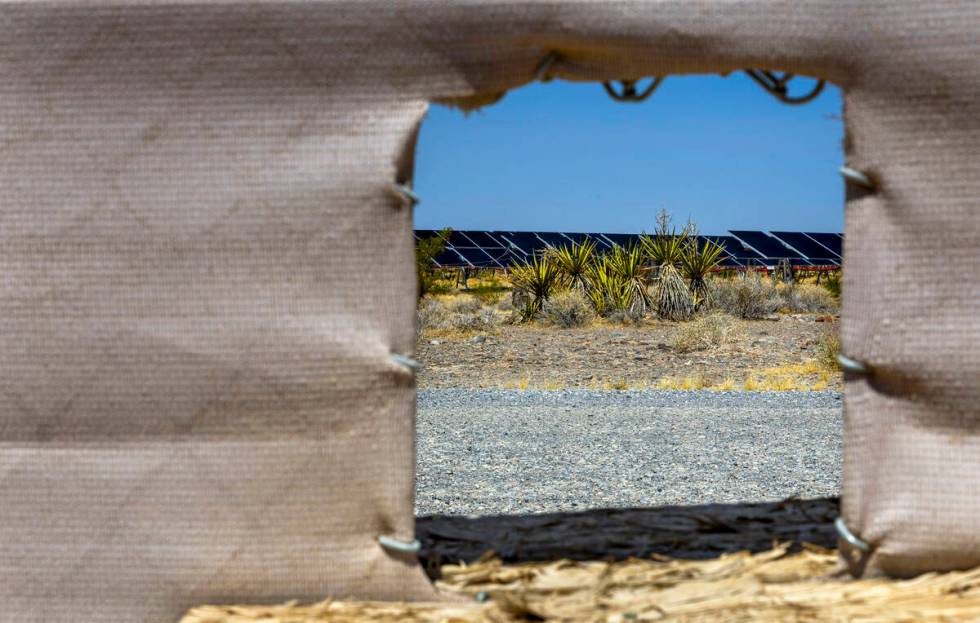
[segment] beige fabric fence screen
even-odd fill
[[[412,540],[414,395],[411,371],[389,355],[411,353],[414,342],[411,208],[390,190],[396,182],[410,183],[415,134],[431,99],[475,104],[528,82],[549,52],[560,55],[549,71],[556,79],[593,80],[766,67],[827,78],[846,89],[847,164],[871,177],[876,190],[849,189],[842,340],[847,355],[870,366],[870,374],[847,377],[844,518],[852,531],[871,545],[871,555],[855,557],[856,571],[902,574],[980,564],[980,256],[980,159],[980,4],[971,0],[667,1],[235,1],[59,0],[0,4],[0,537],[0,610],[8,621],[169,621],[195,603],[348,597],[413,600],[435,596],[413,560],[378,547],[377,536]]]

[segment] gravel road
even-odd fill
[[[834,392],[588,391],[532,391],[461,389],[431,389],[418,391],[418,440],[417,515],[479,515],[577,511],[589,508],[628,507],[775,500],[793,496],[808,498],[839,495],[841,464],[841,394]]]

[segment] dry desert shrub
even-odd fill
[[[797,284],[779,287],[784,301],[784,306],[793,312],[802,313],[827,313],[836,312],[839,307],[839,303],[826,288],[813,284]]]
[[[427,297],[422,300],[419,305],[417,311],[417,329],[419,333],[429,330],[444,328],[449,322],[450,314],[444,305],[437,299]]]
[[[710,282],[708,299],[711,309],[729,314],[736,317],[746,319],[761,319],[774,313],[783,306],[783,300],[773,282],[756,273],[738,275],[735,279],[715,279]]]
[[[672,346],[675,351],[683,353],[710,349],[730,342],[735,335],[738,327],[736,319],[727,314],[718,312],[700,316],[693,320],[682,325],[673,337]]]
[[[580,327],[589,325],[595,319],[595,312],[592,305],[583,293],[578,288],[561,292],[550,297],[544,304],[542,316],[545,321],[558,327],[567,328]]]
[[[479,331],[483,331],[491,329],[497,324],[496,314],[492,308],[481,308],[474,313],[459,313],[453,314],[450,318],[450,328],[460,332]]]
[[[643,314],[638,308],[629,308],[627,309],[619,309],[609,312],[606,318],[610,323],[626,325],[632,325],[640,323],[643,319]]]
[[[426,297],[420,302],[417,312],[417,326],[419,334],[429,331],[447,331],[466,332],[491,330],[498,322],[494,308],[483,307],[477,299],[467,296],[444,299]]]
[[[498,300],[495,305],[498,310],[506,313],[514,311],[513,294],[503,294]]]
[[[838,332],[832,332],[826,334],[820,342],[818,351],[819,355],[819,361],[827,368],[833,370],[839,370],[839,364],[837,358],[841,348],[841,341]]]
[[[480,300],[475,297],[467,295],[462,296],[456,296],[451,298],[446,301],[445,306],[450,313],[459,314],[476,314],[482,307]]]

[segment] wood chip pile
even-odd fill
[[[490,622],[545,621],[582,622],[676,621],[693,622],[766,621],[873,621],[886,623],[912,621],[980,621],[980,568],[971,571],[924,575],[910,580],[849,580],[836,577],[837,559],[834,551],[814,546],[792,554],[788,543],[760,553],[739,552],[707,560],[680,560],[663,557],[617,561],[554,561],[509,565],[490,555],[472,564],[446,565],[442,570],[441,590],[473,598],[472,604],[406,604],[328,601],[313,606],[235,607],[204,606],[190,611],[180,623],[221,623],[410,622]]]

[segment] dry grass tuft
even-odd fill
[[[609,391],[624,391],[629,389],[630,387],[628,383],[625,379],[614,379],[603,384],[603,389]]]
[[[684,353],[711,349],[731,342],[735,335],[738,328],[736,319],[726,314],[720,313],[712,313],[712,314],[700,316],[693,320],[682,325],[675,334],[672,341],[672,347],[676,352]]]
[[[543,305],[541,317],[546,323],[563,328],[570,328],[589,326],[595,318],[595,312],[591,303],[580,290],[567,290],[551,296]]]
[[[739,275],[734,279],[717,278],[708,282],[708,304],[713,309],[724,312],[743,319],[760,319],[774,313],[783,306],[783,300],[772,280],[763,277],[757,273]]]
[[[748,391],[818,391],[827,389],[832,372],[818,360],[809,360],[804,362],[771,367],[750,371],[747,376],[743,388]]]
[[[819,360],[823,366],[830,370],[839,370],[839,365],[837,357],[841,349],[841,341],[838,333],[833,332],[825,335],[819,345]]]
[[[713,384],[700,373],[696,373],[682,377],[666,377],[661,379],[658,384],[658,389],[669,390],[692,390],[713,389]]]
[[[480,300],[470,295],[452,295],[450,296],[428,296],[420,302],[417,312],[417,328],[419,335],[446,337],[463,337],[478,332],[492,332],[501,322],[494,307],[484,307]]]
[[[801,283],[792,285],[782,284],[776,287],[783,300],[783,307],[791,312],[800,313],[836,313],[839,309],[839,303],[826,288],[814,284]]]

